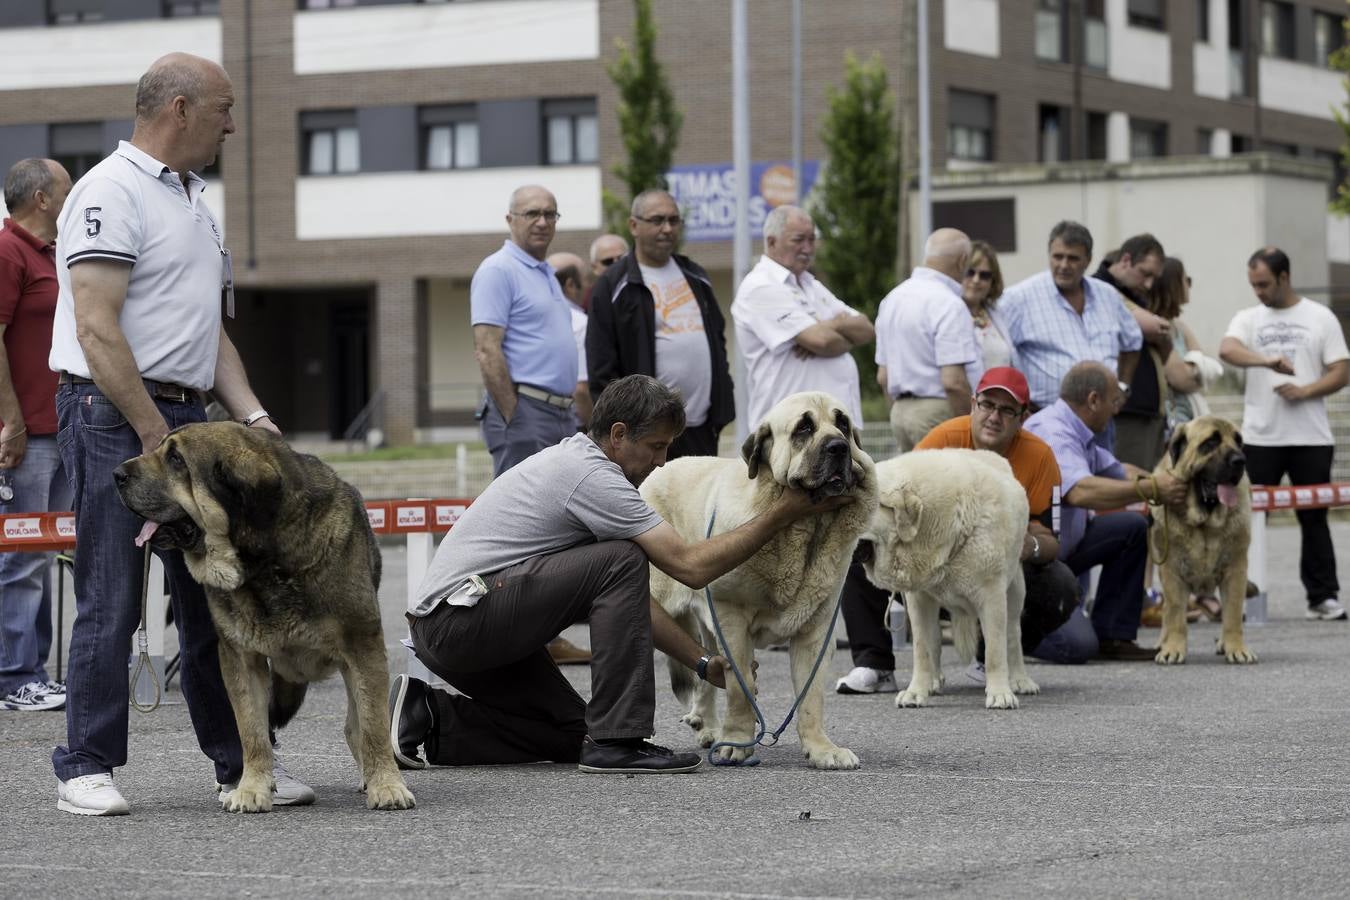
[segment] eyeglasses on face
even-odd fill
[[[974,267],[966,269],[965,276],[968,279],[975,278],[982,282],[992,282],[993,272],[989,270],[978,270]]]
[[[622,254],[599,259],[598,262],[602,265],[607,267],[612,265],[620,259],[622,258]]]
[[[682,224],[682,216],[678,215],[660,216],[650,216],[646,217],[638,216],[633,217],[637,220],[654,226],[660,228],[666,225],[676,228]]]
[[[1021,408],[1003,405],[984,398],[981,398],[976,401],[976,407],[986,415],[993,415],[996,411],[1003,419],[1014,418],[1021,414]]]
[[[529,221],[535,221],[541,219],[548,223],[555,223],[561,216],[559,212],[555,210],[548,210],[535,208],[511,213],[513,217],[520,218]]]

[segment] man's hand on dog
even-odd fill
[[[789,522],[805,517],[835,510],[854,502],[855,497],[848,494],[825,498],[818,502],[813,502],[807,492],[798,488],[787,487],[775,502],[773,512]]]
[[[716,688],[726,689],[728,684],[728,677],[731,672],[731,663],[726,657],[719,655],[710,656],[706,672],[706,680]],[[757,673],[759,666],[758,660],[753,660],[749,682],[753,691],[757,694]]]
[[[1173,506],[1178,506],[1185,503],[1189,489],[1189,483],[1166,473],[1160,473],[1154,476],[1159,497],[1164,505]]]

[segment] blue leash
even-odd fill
[[[758,729],[754,738],[748,742],[726,741],[715,742],[709,749],[707,754],[709,763],[713,765],[750,767],[758,765],[761,761],[753,755],[741,761],[726,760],[714,756],[721,747],[752,748],[756,746],[771,746],[775,745],[794,717],[795,713],[814,681],[825,654],[830,647],[843,593],[837,598],[826,635],[809,676],[779,727],[769,735],[764,714],[757,702],[754,693],[748,686],[731,652],[718,618],[710,587],[705,586],[704,592],[715,633],[724,656],[729,661],[736,680],[755,713]],[[714,509],[705,537],[711,537],[716,518]]]

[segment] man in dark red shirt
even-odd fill
[[[67,171],[54,160],[26,159],[14,164],[4,180],[3,197],[10,214],[0,231],[0,423],[0,513],[29,513],[69,509],[73,497],[57,449],[56,374],[48,366],[58,289],[55,262],[56,223],[72,183]],[[0,562],[0,708],[11,710],[59,709],[65,704],[65,688],[48,678],[45,666],[52,639],[50,561],[48,553],[3,553]]]

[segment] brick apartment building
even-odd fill
[[[519,184],[539,182],[555,190],[562,214],[554,249],[583,253],[602,227],[600,189],[620,187],[609,171],[622,154],[606,66],[634,24],[631,0],[2,0],[0,18],[0,166],[33,155],[58,157],[78,176],[130,134],[135,80],[158,54],[181,49],[221,61],[235,81],[237,132],[227,142],[207,199],[223,216],[235,263],[239,317],[229,325],[261,396],[289,432],[337,435],[377,396],[385,435],[394,444],[435,437],[471,422],[479,385],[468,318],[468,281],[479,261],[502,244],[508,193]],[[1330,161],[1342,138],[1329,107],[1345,103],[1339,80],[1324,59],[1340,43],[1341,0],[1197,0],[930,0],[935,164],[938,169],[1200,154],[1221,157],[1258,150]],[[830,87],[841,82],[845,52],[880,55],[897,89],[908,156],[914,157],[914,0],[803,0],[804,158],[820,160],[818,129]],[[660,53],[686,118],[676,164],[715,167],[731,160],[730,3],[725,0],[656,0]],[[752,161],[784,160],[790,155],[791,5],[784,0],[749,0]],[[686,250],[712,272],[724,306],[732,300],[730,240],[686,243]],[[1350,264],[1350,231],[1340,260]]]

